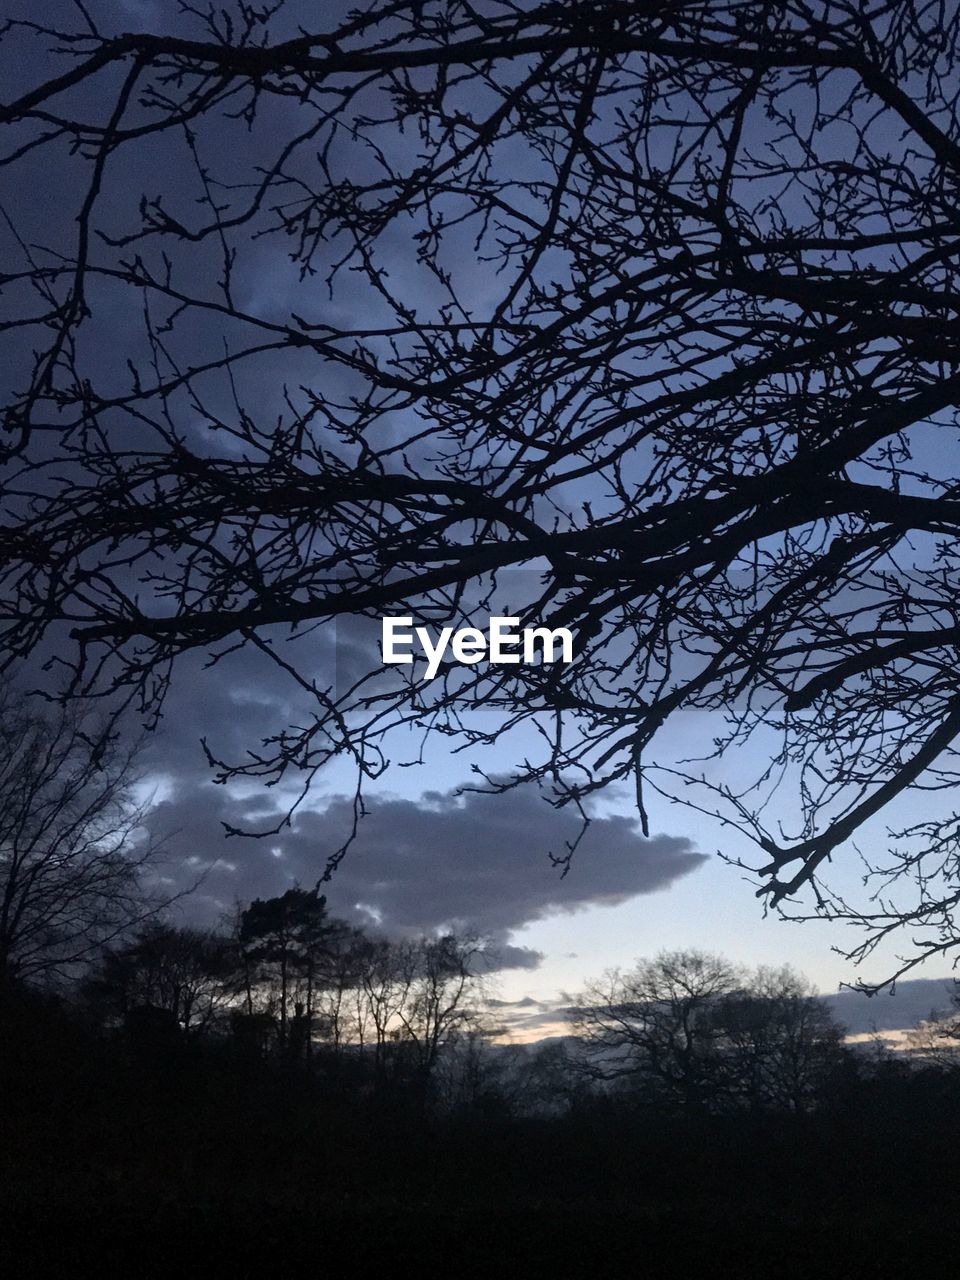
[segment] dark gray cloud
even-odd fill
[[[860,1034],[911,1029],[920,1021],[929,1018],[932,1012],[950,1013],[957,988],[952,978],[915,979],[896,983],[895,989],[882,991],[871,997],[854,990],[844,990],[825,997],[837,1020],[845,1026],[849,1034]]]
[[[553,809],[533,787],[520,787],[501,795],[428,791],[421,798],[371,797],[357,838],[326,890],[332,911],[343,917],[400,935],[453,926],[481,931],[500,941],[502,967],[534,967],[541,958],[537,952],[507,943],[510,934],[535,920],[599,905],[612,906],[667,887],[706,860],[686,839],[662,834],[644,840],[634,819],[622,815],[594,819],[565,878],[550,862],[549,852],[561,852],[579,831],[579,820],[572,811]],[[345,797],[333,797],[324,806],[298,810],[291,827],[273,838],[222,840],[220,823],[262,806],[262,796],[237,804],[224,791],[205,782],[181,779],[169,797],[157,805],[149,820],[155,831],[179,829],[171,848],[185,875],[207,873],[191,911],[210,911],[233,900],[275,893],[295,882],[311,884],[321,876],[329,855],[341,845],[352,826],[352,803]]]
[[[179,659],[157,732],[149,738],[145,763],[152,772],[189,780],[210,775],[200,740],[205,739],[214,755],[232,763],[240,762],[269,736],[295,720],[303,721],[310,713],[312,701],[281,667],[255,648],[246,646],[235,650],[211,667],[203,654],[191,654]],[[283,660],[297,667],[306,679],[314,679],[322,686],[332,683],[334,641],[331,628],[315,628],[298,639],[284,639],[276,648]]]
[[[524,787],[503,794],[427,792],[418,800],[396,798],[374,800],[357,842],[338,872],[330,897],[348,908],[360,903],[381,918],[385,927],[407,931],[460,923],[490,931],[512,930],[545,916],[595,905],[614,905],[667,886],[705,860],[686,839],[663,835],[643,840],[632,817],[595,818],[565,878],[549,863],[548,852],[560,853],[579,831],[579,821],[573,810],[557,810],[543,800],[534,788]],[[334,800],[325,810],[302,813],[283,845],[283,857],[305,871],[317,867],[325,853],[335,849],[348,828],[351,812],[347,800]]]

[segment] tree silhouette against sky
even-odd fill
[[[952,915],[960,894],[960,818],[952,803],[960,728],[958,570],[960,148],[957,5],[934,3],[458,3],[338,5],[183,7],[163,30],[140,34],[101,28],[78,2],[4,28],[8,105],[3,107],[5,368],[2,645],[12,663],[56,642],[71,692],[124,692],[155,709],[180,654],[258,647],[312,700],[315,714],[219,772],[274,781],[349,756],[361,782],[385,768],[384,736],[410,723],[482,747],[526,723],[540,734],[542,754],[478,786],[543,781],[555,802],[580,806],[613,781],[634,785],[644,825],[650,791],[676,795],[736,826],[759,850],[752,865],[765,901],[861,922],[860,957],[905,921],[918,942],[907,963],[960,946]],[[376,653],[355,680],[323,683],[290,639],[336,619],[407,615],[422,625],[470,625],[504,594],[521,620],[574,630],[572,664],[444,667],[434,680],[385,678]],[[874,862],[867,903],[848,904],[823,879],[826,863],[867,823],[917,787],[937,794]],[[735,776],[658,765],[657,732],[689,711],[707,715],[703,754],[732,759]]]

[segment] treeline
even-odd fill
[[[480,936],[452,933],[399,940],[368,932],[331,916],[319,890],[297,887],[238,908],[227,929],[205,931],[154,920],[123,941],[106,946],[68,990],[68,1003],[119,1050],[161,1060],[189,1048],[224,1050],[241,1059],[310,1074],[332,1086],[416,1097],[420,1105],[442,1109],[470,1098],[514,1112],[555,1115],[593,1096],[663,1112],[745,1110],[802,1113],[819,1107],[848,1067],[842,1029],[803,978],[787,968],[750,973],[719,957],[696,951],[665,953],[590,985],[557,1020],[567,1019],[570,1036],[538,1046],[511,1045],[487,998],[498,956]]]
[[[332,918],[317,891],[297,888],[244,906],[224,929],[203,932],[154,919],[106,946],[68,984],[0,983],[0,1228],[10,1254],[77,1274],[80,1252],[97,1265],[118,1258],[150,1275],[149,1259],[181,1250],[185,1266],[212,1247],[232,1275],[293,1274],[323,1258],[348,1275],[403,1259],[465,1275],[520,1267],[523,1274],[622,1275],[643,1262],[643,1274],[766,1275],[806,1275],[899,1274],[952,1210],[960,1097],[953,1022],[928,1026],[918,1056],[852,1049],[822,1000],[790,970],[748,972],[704,952],[665,953],[590,985],[569,1007],[571,1035],[530,1046],[502,1043],[487,989],[495,956],[479,939],[453,935],[395,941]]]
[[[181,1250],[183,1266],[214,1248],[220,1267],[237,1276],[287,1275],[336,1263],[338,1275],[405,1260],[458,1275],[489,1274],[624,1275],[642,1263],[642,1275],[899,1275],[953,1213],[960,1120],[960,1073],[949,1063],[846,1047],[822,1003],[788,974],[744,974],[714,957],[683,953],[654,958],[601,984],[610,1000],[579,1003],[570,1015],[584,1034],[531,1046],[494,1044],[481,986],[449,939],[390,945],[336,926],[315,898],[309,910],[319,942],[312,962],[288,914],[284,931],[258,931],[277,904],[239,913],[235,930],[208,935],[156,922],[108,949],[76,985],[57,994],[9,981],[0,992],[0,1225],[7,1250],[17,1261],[77,1275],[118,1258],[135,1274],[154,1274],[152,1261]],[[378,1035],[372,1011],[383,989],[403,1012]],[[460,1010],[437,1036],[431,1060],[431,1029],[452,1005]],[[312,894],[299,890],[287,908],[306,906]],[[341,963],[352,982],[335,980]]]
[[[186,928],[149,886],[156,847],[143,845],[132,752],[104,725],[87,716],[47,715],[0,687],[0,1236],[20,1275],[111,1271],[146,1275],[175,1242],[187,1267],[212,1244],[232,1275],[291,1274],[335,1259],[341,1275],[405,1261],[449,1272],[602,1276],[670,1271],[683,1276],[767,1274],[829,1274],[828,1259],[845,1257],[838,1274],[901,1274],[952,1219],[960,1125],[960,1038],[950,1017],[927,1024],[906,1054],[853,1048],[816,992],[789,969],[749,971],[696,950],[662,954],[593,982],[569,1000],[567,1034],[532,1045],[510,1043],[494,988],[498,957],[484,939],[460,933],[397,939],[335,919],[319,891],[299,887],[242,905],[216,929]]]
[[[243,1057],[381,1088],[402,1085],[428,1091],[443,1054],[495,1033],[484,1007],[485,981],[496,958],[480,936],[453,933],[400,939],[374,935],[331,916],[319,891],[294,886],[281,894],[239,906],[229,928],[211,932],[152,920],[123,943],[108,946],[74,987],[76,1011],[130,1047],[163,1055],[188,1044],[226,1047]]]
[[[597,1079],[617,1081],[630,1094],[664,1110],[768,1110],[801,1113],[815,1108],[833,1088],[845,1069],[844,1032],[809,984],[789,967],[747,972],[720,957],[697,951],[677,951],[641,961],[627,974],[616,972],[589,986],[571,1015],[583,1068]]]
[[[490,1000],[498,960],[496,949],[478,935],[457,932],[398,939],[347,924],[331,915],[319,890],[295,886],[278,895],[239,906],[220,929],[202,930],[154,918],[113,941],[51,989],[45,1008],[97,1038],[103,1052],[124,1061],[189,1069],[246,1070],[253,1064],[289,1079],[291,1073],[332,1094],[414,1105],[418,1114],[478,1110],[488,1114],[555,1117],[593,1106],[617,1107],[650,1115],[811,1114],[830,1106],[890,1056],[878,1043],[870,1054],[846,1045],[844,1029],[808,982],[791,968],[747,970],[722,957],[695,950],[665,952],[591,983],[556,1014],[569,1033],[532,1045],[513,1043],[501,1001]],[[914,1035],[903,1069],[952,1070],[958,1063],[960,1033],[955,1019],[943,1018]],[[17,984],[7,975],[7,1004]]]

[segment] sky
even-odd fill
[[[505,968],[496,976],[497,995],[504,1000],[562,1001],[607,968],[623,967],[663,949],[698,948],[718,952],[747,967],[793,965],[826,994],[848,982],[886,978],[896,947],[856,970],[834,950],[851,944],[850,927],[818,921],[789,923],[763,910],[751,878],[718,855],[751,857],[747,844],[714,820],[652,795],[648,800],[652,837],[643,839],[633,797],[623,789],[605,796],[565,878],[549,859],[580,831],[572,812],[556,809],[530,786],[495,796],[457,790],[479,784],[468,768],[471,760],[505,776],[530,744],[517,734],[512,758],[503,750],[456,755],[445,738],[429,740],[423,763],[401,767],[422,748],[419,734],[396,734],[388,753],[395,765],[366,791],[369,813],[340,866],[323,888],[331,912],[351,922],[402,935],[455,926],[489,934],[502,951]],[[148,818],[151,834],[167,838],[168,868],[179,885],[189,876],[203,879],[180,907],[187,919],[207,924],[230,912],[235,902],[317,882],[351,827],[353,775],[336,767],[318,776],[287,829],[259,838],[224,835],[223,822],[253,830],[271,826],[284,810],[284,797],[253,783],[214,785],[199,743],[204,736],[216,755],[234,758],[297,713],[278,672],[247,651],[206,670],[192,657],[177,674],[158,730],[148,741],[146,786],[157,799]],[[692,715],[671,727],[659,747],[663,763],[701,749],[705,725]],[[832,883],[854,890],[859,884],[859,864],[852,858],[838,861]],[[911,977],[940,977],[948,968],[924,966]]]
[[[549,857],[575,839],[580,825],[571,810],[557,810],[528,786],[496,796],[478,794],[471,763],[504,778],[534,745],[529,729],[496,746],[458,754],[447,737],[430,738],[418,763],[404,764],[422,751],[418,734],[399,730],[385,746],[394,764],[366,790],[368,814],[342,863],[323,888],[334,915],[400,935],[458,926],[491,935],[502,953],[497,992],[505,1002],[533,1002],[539,1016],[609,967],[627,966],[662,949],[694,947],[717,952],[747,966],[792,964],[827,993],[846,981],[882,979],[891,970],[896,947],[879,952],[858,972],[836,952],[853,944],[849,927],[821,922],[789,923],[764,913],[751,877],[722,858],[754,858],[753,849],[716,820],[654,795],[648,797],[651,837],[643,838],[633,797],[623,789],[609,792],[591,809],[592,823],[565,876]],[[224,823],[260,828],[274,826],[294,791],[245,784],[215,785],[200,743],[206,738],[214,754],[233,760],[299,715],[298,694],[278,669],[246,649],[210,667],[196,654],[178,666],[161,722],[147,743],[141,793],[151,798],[148,830],[166,841],[164,882],[171,890],[198,883],[177,908],[190,921],[213,925],[239,902],[316,882],[351,825],[354,778],[345,767],[332,767],[318,777],[287,827],[259,838],[224,835]],[[248,275],[244,305],[262,314],[287,312],[298,282],[280,250],[264,243],[257,270]],[[40,240],[57,238],[68,203],[39,167],[34,181],[15,192],[10,211]],[[657,760],[666,766],[703,753],[712,733],[707,719],[690,714],[668,725],[657,744]],[[302,665],[320,672],[348,659],[351,636],[331,630],[297,641]],[[90,7],[124,27],[163,30],[172,9],[149,0],[120,0],[119,5]],[[145,145],[124,171],[122,188],[134,202],[164,159]],[[832,883],[841,891],[860,888],[860,867],[854,850],[846,848],[835,864]],[[121,331],[129,319],[121,304],[102,299],[105,333]],[[756,767],[757,755],[709,768],[718,779],[724,770]],[[260,410],[270,414],[280,389],[260,388]],[[867,842],[884,838],[885,819],[861,833]],[[301,372],[292,353],[282,375],[295,380]],[[903,816],[922,814],[922,797],[907,802]],[[25,85],[36,70],[27,59],[20,67]],[[477,263],[476,290],[486,288],[485,270]],[[46,19],[73,7],[57,0]],[[109,373],[113,356],[105,343],[102,364]],[[123,223],[123,200],[108,215]],[[165,173],[166,190],[177,188],[176,174]],[[940,978],[945,966],[918,976]]]

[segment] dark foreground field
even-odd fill
[[[55,1019],[13,1026],[8,1017],[3,1043],[0,1193],[4,1252],[13,1276],[199,1273],[250,1276],[383,1274],[617,1276],[898,1276],[919,1271],[955,1275],[960,1082],[947,1073],[904,1073],[895,1067],[850,1075],[816,1116],[667,1117],[626,1102],[586,1101],[555,1117],[518,1115],[493,1096],[455,1114],[432,1114],[410,1096],[371,1098],[321,1077],[238,1061],[225,1052],[147,1060]]]

